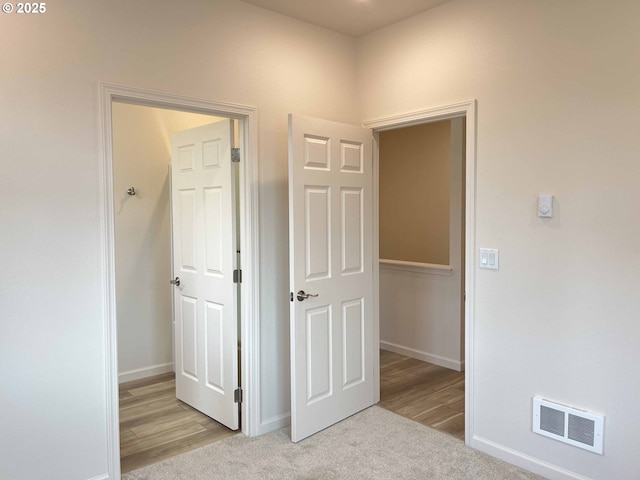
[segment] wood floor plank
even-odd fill
[[[194,412],[189,412],[182,409],[179,413],[163,416],[159,418],[141,425],[133,427],[130,429],[138,438],[142,438],[157,434],[164,431],[173,429],[176,426],[193,423],[198,423],[201,414]]]
[[[122,383],[119,386],[120,391],[126,391],[128,390],[146,386],[165,381],[175,379],[175,375],[172,371],[168,373],[162,374]]]
[[[435,428],[440,431],[451,435],[464,441],[465,429],[465,418],[464,413],[460,413],[460,414],[450,419],[445,422],[438,424]]]
[[[136,435],[130,430],[126,429],[121,429],[120,434],[120,443],[133,441],[137,439]]]
[[[121,469],[123,473],[148,465],[215,442],[236,434],[238,433],[227,429],[221,429],[216,431],[212,430],[208,430],[171,442],[152,448],[121,457]]]
[[[137,388],[129,389],[128,391],[132,396],[139,397],[144,395],[151,394],[159,392],[171,391],[175,391],[175,380],[174,379],[166,381],[157,383],[157,384],[142,386]]]
[[[194,422],[186,424],[181,424],[157,433],[149,435],[143,438],[138,438],[121,443],[121,456],[126,456],[139,450],[145,450],[165,444],[177,439],[181,439],[200,432],[206,431],[205,427]]]
[[[154,412],[158,413],[162,411],[168,411],[173,409],[177,406],[174,399],[170,398],[161,398],[147,403],[139,404],[120,409],[120,418],[121,422],[125,422],[149,415]]]
[[[380,377],[381,397],[379,405],[384,408],[460,439],[464,439],[464,419],[465,397],[464,372],[459,372],[408,357],[392,352],[380,350]]]
[[[399,407],[408,403],[414,403],[419,397],[427,397],[447,388],[458,384],[456,377],[451,376],[439,377],[432,377],[427,380],[422,379],[418,380],[414,380],[410,379],[406,382],[397,384],[390,388],[381,388],[381,399],[383,403],[387,403]]]
[[[203,416],[204,417],[198,419],[197,422],[198,423],[204,427],[210,430],[217,430],[219,429],[228,430],[228,429],[219,423],[209,417]]]
[[[397,353],[385,350],[380,350],[380,368],[388,368],[396,363],[401,362],[407,359],[408,357]]]
[[[158,400],[169,398],[173,396],[172,391],[159,391],[157,392],[151,393],[141,396],[131,396],[124,398],[120,399],[120,408],[125,409],[130,407],[137,406],[145,404]]]
[[[119,394],[119,400],[121,400],[132,397],[131,393],[130,393],[127,391],[121,391]]]
[[[120,425],[121,429],[131,429],[157,421],[169,416],[176,415],[181,415],[185,412],[177,402],[168,405],[162,408],[150,410],[137,416],[126,418],[121,418]]]
[[[133,381],[120,385],[120,430],[121,452],[121,471],[126,472],[219,440],[235,433],[212,419],[179,400],[175,396],[175,381],[173,373]]]
[[[447,406],[453,409],[462,413],[466,412],[465,411],[465,402],[464,391],[462,395],[462,396],[456,399],[453,399],[447,402]]]
[[[455,390],[446,389],[430,396],[424,397],[425,396],[411,397],[410,401],[395,409],[395,412],[413,419],[416,419],[440,407],[445,406],[457,413],[461,413],[460,410],[451,407],[448,401],[449,398],[459,398],[459,390],[455,389]],[[462,392],[462,398],[464,401],[464,392]],[[451,397],[451,395],[455,395],[455,397]]]
[[[433,427],[437,428],[438,425],[450,420],[455,417],[460,415],[460,413],[446,406],[442,405],[436,408],[431,409],[415,417],[415,420],[424,423]]]

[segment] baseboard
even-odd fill
[[[384,341],[380,341],[380,348],[386,350],[413,358],[451,369],[458,371],[464,371],[464,362],[436,355],[410,348]]]
[[[87,480],[110,480],[110,477],[108,473],[106,473],[89,479]]]
[[[544,477],[550,480],[591,480],[590,477],[586,477],[576,473],[543,461],[489,440],[478,435],[474,435],[471,441],[471,447],[514,465]]]
[[[275,416],[268,419],[264,420],[260,423],[259,430],[257,435],[262,435],[281,428],[286,427],[290,425],[290,413],[286,413],[286,414]]]
[[[173,371],[173,363],[171,362],[169,363],[161,364],[128,371],[124,372],[118,374],[118,382],[122,383],[140,379]]]

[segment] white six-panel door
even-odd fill
[[[237,319],[237,288],[233,281],[233,272],[236,267],[235,204],[233,173],[231,166],[231,120],[224,120],[208,125],[177,133],[172,136],[172,214],[174,275],[180,278],[180,285],[174,287],[176,397],[233,430],[238,429],[238,404],[234,402],[234,391],[238,386]]]
[[[372,135],[370,130],[311,118],[289,115],[290,284],[291,292],[291,434],[294,443],[374,404],[373,329],[372,186]],[[297,298],[299,290],[313,296]]]

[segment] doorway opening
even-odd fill
[[[452,140],[456,134],[460,142],[451,142],[451,151],[458,150],[460,160],[451,161],[450,167],[455,166],[458,173],[450,176],[450,186],[457,186],[459,192],[452,196],[450,190],[450,199],[459,202],[458,217],[454,219],[456,207],[452,202],[449,206],[449,261],[447,266],[430,261],[413,262],[400,260],[388,262],[374,262],[374,287],[381,304],[375,316],[377,338],[375,343],[385,350],[382,360],[378,349],[378,365],[383,366],[383,360],[393,371],[403,363],[427,361],[433,365],[418,364],[413,373],[422,369],[444,380],[442,394],[422,410],[430,420],[449,428],[454,435],[464,439],[469,446],[472,440],[474,380],[473,350],[474,346],[475,214],[475,166],[476,100],[465,102],[364,122],[364,126],[373,130],[376,147],[374,152],[374,218],[378,223],[374,226],[375,246],[381,244],[380,209],[381,194],[380,187],[380,137],[385,132],[450,120]],[[380,319],[385,312],[384,302],[388,301],[387,307],[415,300],[416,281],[426,283],[440,276],[451,279],[457,290],[444,305],[454,310],[454,314],[449,317],[451,324],[458,333],[445,337],[452,354],[434,353],[416,346],[402,345],[393,341],[393,337],[386,338],[389,319]],[[414,284],[397,289],[400,285],[392,285],[395,290],[380,292],[389,282],[393,283],[394,275],[407,277],[404,280]],[[409,394],[405,399],[398,402],[410,412],[412,399]],[[459,262],[454,265],[454,253],[460,252]],[[381,379],[379,376],[377,393],[379,402]],[[400,314],[416,315],[405,308]],[[376,249],[374,259],[384,259]],[[407,293],[413,295],[413,300],[402,297]],[[381,297],[387,294],[391,297],[385,300]],[[420,210],[408,213],[419,214]],[[446,408],[436,411],[441,405]],[[457,270],[458,278],[452,274]],[[396,389],[403,389],[396,384]]]
[[[460,439],[464,439],[464,195],[464,117],[459,117],[379,132],[380,256],[380,355],[381,397],[380,406]]]
[[[112,103],[115,240],[116,308],[118,327],[118,350],[120,410],[120,460],[123,473],[230,436],[236,425],[222,425],[222,408],[237,416],[237,405],[215,407],[215,400],[208,405],[198,401],[184,385],[184,375],[174,375],[188,358],[182,350],[189,349],[182,339],[189,329],[178,300],[184,296],[183,288],[169,282],[180,274],[185,284],[187,273],[173,257],[181,257],[180,245],[176,245],[175,233],[180,231],[180,207],[172,180],[179,147],[175,144],[187,137],[189,145],[197,145],[198,135],[205,141],[215,141],[216,154],[226,155],[226,161],[217,166],[218,177],[224,173],[229,177],[216,192],[216,201],[226,189],[231,195],[237,190],[238,168],[230,159],[230,147],[238,149],[238,121],[213,116],[118,102]],[[231,272],[234,253],[239,251],[237,222],[230,222],[207,231],[220,239],[222,226],[233,245],[218,245],[219,254],[228,249],[225,260]],[[229,338],[238,332],[236,306],[226,307],[219,301],[218,307],[225,310],[224,320],[235,330],[224,334]],[[229,219],[237,218],[237,203],[234,198],[227,201],[224,209]],[[235,297],[237,286],[223,284],[218,290],[227,289]],[[224,345],[211,349],[220,358]],[[200,323],[196,337],[204,332]],[[207,397],[207,388],[202,392],[195,392]],[[236,363],[241,350],[238,343]],[[196,298],[191,291],[190,300]]]
[[[168,239],[158,235],[158,229],[167,228],[167,210],[157,202],[150,210],[145,226],[129,218],[130,226],[139,229],[138,247],[117,248],[117,215],[142,205],[142,200],[169,196],[170,184],[166,163],[160,171],[160,183],[150,188],[136,186],[132,180],[123,191],[117,171],[119,167],[114,160],[117,154],[115,139],[118,135],[118,110],[137,108],[154,118],[153,129],[164,139],[158,147],[166,152],[171,126],[184,125],[184,121],[200,123],[227,119],[228,145],[232,136],[231,125],[236,124],[233,136],[239,145],[237,175],[233,181],[235,193],[233,203],[237,202],[237,222],[227,222],[239,228],[238,241],[226,257],[237,259],[239,250],[242,262],[233,276],[238,279],[233,298],[238,312],[238,321],[233,323],[234,333],[238,333],[238,341],[234,341],[232,358],[238,363],[238,346],[243,345],[243,354],[235,372],[237,389],[222,388],[210,373],[216,369],[215,361],[208,361],[199,371],[206,371],[206,384],[226,398],[242,402],[234,408],[242,413],[242,432],[248,435],[254,434],[258,418],[255,399],[258,389],[255,361],[259,356],[256,341],[257,326],[258,287],[257,170],[255,155],[257,140],[255,108],[188,98],[103,83],[100,87],[100,119],[102,147],[102,174],[101,183],[104,217],[103,230],[105,321],[105,366],[107,417],[107,443],[110,478],[120,478],[120,438],[119,381],[138,382],[125,384],[124,399],[151,395],[136,408],[142,411],[166,402],[168,411],[173,408],[178,417],[166,421],[163,427],[139,424],[139,434],[151,436],[150,443],[163,444],[162,433],[151,432],[171,425],[182,413],[174,409],[183,407],[173,399],[160,397],[172,389],[171,369],[174,363],[172,344],[174,340],[164,318],[164,328],[149,345],[119,356],[123,368],[119,370],[118,343],[135,343],[136,325],[125,327],[118,324],[116,313],[129,311],[129,317],[141,318],[139,305],[146,302],[154,311],[149,315],[153,320],[161,310],[166,317],[167,297],[172,298],[165,289],[164,299],[145,291],[137,300],[121,302],[120,293],[128,288],[135,289],[135,282],[145,276],[157,285],[168,286],[171,278],[175,288],[183,289],[172,275],[166,276],[167,265],[146,273],[141,259],[167,250]],[[222,328],[222,313],[215,311],[220,305],[205,301],[210,310],[198,313],[199,318],[205,318],[207,340],[211,342],[215,324]],[[205,198],[205,208],[216,207],[221,188],[207,186],[199,196]],[[205,167],[216,167],[211,161],[220,148],[210,142],[200,150],[207,150],[206,157],[197,161]],[[195,411],[183,408],[195,421],[186,430],[205,430],[212,425],[208,420],[196,419]],[[124,129],[133,131],[141,137],[145,135],[143,126],[135,121]],[[132,281],[124,283],[116,265],[123,267]],[[168,433],[178,437],[184,436],[180,426]],[[148,365],[134,366],[137,353]],[[134,155],[155,155],[143,147]],[[203,237],[213,246],[212,234],[209,229]],[[184,302],[175,311],[185,311],[184,294],[177,296]],[[208,271],[213,276],[223,277],[222,272]],[[183,351],[176,364],[186,359]],[[134,142],[140,141],[134,135],[128,139]],[[227,144],[229,156],[225,158],[231,161],[230,148]],[[198,335],[205,335],[199,326]],[[179,372],[184,373],[189,369],[181,368]],[[179,333],[189,330],[178,328]],[[151,375],[151,379],[141,380]],[[182,208],[183,213],[190,210]],[[145,183],[148,179],[138,181]]]

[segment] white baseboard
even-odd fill
[[[108,473],[107,473],[100,475],[87,480],[110,480],[110,477]]]
[[[262,435],[281,428],[286,427],[290,425],[290,413],[284,414],[272,417],[261,422],[259,428],[257,435]]]
[[[464,362],[436,355],[410,348],[384,341],[380,341],[380,348],[386,350],[413,358],[437,365],[458,371],[464,371]]]
[[[166,373],[173,371],[173,362],[141,368],[119,373],[118,376],[118,382],[122,383],[161,374]]]
[[[475,434],[471,441],[471,447],[514,465],[544,477],[550,480],[591,480],[590,477],[586,477],[576,473],[543,461],[489,440]]]

